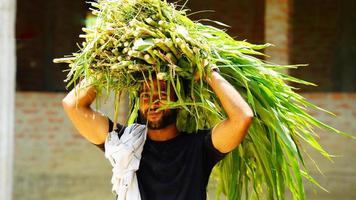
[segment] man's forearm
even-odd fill
[[[253,112],[249,106],[234,87],[219,74],[218,72],[212,71],[211,76],[206,77],[207,82],[213,90],[219,99],[224,109],[227,114],[229,119],[243,119],[244,117],[248,118],[253,117]]]

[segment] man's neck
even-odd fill
[[[155,130],[153,129],[148,129],[148,133],[147,131],[148,136],[151,140],[158,141],[166,141],[171,139],[177,136],[178,134],[177,128],[175,123],[173,123],[164,128]]]

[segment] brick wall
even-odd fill
[[[274,46],[266,49],[265,53],[270,57],[265,58],[270,62],[276,63],[281,65],[289,63],[289,30],[290,26],[289,21],[290,9],[290,5],[289,0],[266,0],[265,27],[265,42],[273,44]]]
[[[347,88],[355,87],[354,78],[346,78],[345,73],[350,75],[355,74],[348,68],[354,68],[354,64],[349,61],[348,53],[354,52],[354,39],[347,39],[352,31],[344,31],[353,28],[351,24],[346,22],[356,16],[352,12],[348,12],[345,5],[356,3],[353,1],[329,1],[312,0],[314,1],[266,0],[266,41],[276,45],[276,47],[272,47],[265,52],[272,57],[268,60],[280,64],[292,64],[309,63],[309,67],[289,71],[290,74],[304,79],[318,83],[320,86],[316,88],[308,87],[310,88],[303,87],[305,91],[330,91],[331,85],[338,89],[346,88],[342,91],[353,91]],[[308,160],[307,164],[310,168],[310,172],[330,193],[324,192],[312,185],[306,184],[307,199],[320,200],[333,200],[338,199],[347,200],[356,199],[354,191],[356,188],[356,161],[355,157],[356,149],[355,141],[336,135],[328,134],[323,131],[317,131],[321,137],[318,140],[327,151],[334,155],[339,155],[331,162],[324,158],[315,151],[308,148],[310,154],[316,161],[319,165],[320,169],[324,172],[324,176],[320,174],[310,161]],[[356,118],[356,93],[303,93],[309,100],[320,106],[336,113],[337,117],[334,118],[324,113],[311,111],[312,115],[332,126],[356,136],[356,127],[353,122]],[[342,39],[343,47],[342,51],[336,49],[335,41],[337,36],[341,31],[347,35]],[[341,10],[341,4],[344,10],[343,17],[352,15],[341,24],[336,24]],[[332,76],[332,70],[335,63],[339,63],[336,68],[337,74],[334,69]],[[346,54],[343,56],[333,56],[333,53],[340,54]],[[340,60],[334,63],[335,58]],[[355,6],[349,6],[350,9]]]
[[[299,0],[292,3],[290,20],[291,24],[290,41],[290,62],[294,64],[309,64],[309,67],[302,68],[302,70],[290,70],[291,74],[300,78],[317,83],[318,87],[299,86],[306,92],[315,91],[322,91],[326,92],[335,91],[356,92],[356,84],[355,71],[354,58],[356,54],[356,41],[355,37],[356,31],[356,13],[353,11],[356,6],[356,1],[342,0],[337,1],[327,0]]]
[[[110,178],[111,176],[111,167],[104,157],[103,153],[95,146],[84,140],[70,123],[61,107],[61,100],[64,96],[64,93],[47,93],[25,92],[18,92],[16,96],[15,151],[14,180],[14,200],[65,199],[75,200],[88,199],[112,199]],[[110,101],[101,108],[108,116],[112,116],[111,103]],[[123,108],[119,116],[125,116],[125,111]]]
[[[356,144],[355,140],[333,134],[329,134],[324,131],[316,130],[320,137],[318,140],[321,145],[331,154],[336,156],[332,162],[326,159],[319,154],[309,148],[310,154],[318,164],[324,175],[321,175],[309,159],[306,165],[310,167],[311,173],[322,186],[329,190],[329,193],[324,192],[315,187],[308,184],[306,188],[308,199],[319,200],[334,200],[338,199],[347,200],[352,200],[356,199],[355,188],[356,190]],[[303,95],[312,102],[319,106],[335,113],[337,117],[333,117],[325,113],[312,111],[310,113],[327,124],[337,128],[354,136],[356,136],[356,125],[354,122],[356,118],[356,93],[304,93]],[[316,188],[317,193],[314,192]]]
[[[16,133],[15,137],[14,200],[32,200],[45,199],[49,200],[60,199],[80,200],[89,199],[112,199],[110,182],[111,170],[109,163],[105,160],[102,152],[79,136],[66,117],[61,107],[61,99],[65,97],[63,93],[46,93],[18,92],[16,96]],[[355,156],[356,150],[355,142],[343,137],[320,132],[319,142],[333,155],[343,155],[334,159],[333,164],[312,151],[310,152],[326,175],[323,177],[313,167],[311,172],[321,184],[330,190],[330,195],[319,190],[317,195],[313,194],[313,187],[307,186],[309,199],[324,200],[341,199],[346,200],[356,199],[356,195],[353,191],[356,187],[356,166],[356,160]],[[356,133],[356,124],[353,123],[356,117],[356,94],[335,93],[306,93],[306,97],[318,105],[336,113],[338,117],[334,118],[319,112],[311,112],[315,116],[328,124],[350,133]],[[109,101],[102,109],[104,113],[112,116],[111,108],[112,102]],[[125,116],[126,110],[121,110],[121,116]]]
[[[352,92],[356,91],[356,78],[354,78],[355,71],[354,56],[356,53],[356,25],[354,22],[356,19],[356,13],[352,11],[356,5],[356,1],[340,0],[341,1],[321,0],[302,0],[298,1],[284,0],[266,0],[265,31],[266,41],[277,46],[266,49],[266,54],[272,56],[266,59],[279,64],[308,64],[308,67],[301,67],[297,70],[289,70],[290,74],[299,78],[316,83],[319,87],[310,87],[302,85],[293,85],[302,89],[300,91],[309,92],[321,91],[324,92],[335,92],[339,91]]]
[[[215,23],[211,23],[207,21],[202,21],[203,24],[208,24],[228,30],[226,31],[232,36],[240,40],[246,40],[253,43],[264,43],[264,24],[265,0],[226,0],[222,1],[210,0],[205,0],[203,1],[188,1],[187,6],[191,11],[190,13],[199,11],[203,11],[203,12],[191,15],[190,18],[194,20],[205,19],[209,19],[219,21],[232,27],[229,28],[220,26]],[[180,1],[179,4],[185,3],[185,1]],[[174,0],[168,0],[171,2],[177,2]]]

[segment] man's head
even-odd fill
[[[154,130],[162,129],[173,123],[176,123],[177,115],[177,109],[166,109],[158,111],[158,109],[162,107],[166,101],[176,101],[177,98],[175,94],[172,86],[165,81],[154,79],[153,78],[152,82],[144,82],[141,87],[140,93],[140,109],[139,109],[141,121],[146,122],[149,129],[156,129]],[[168,91],[169,91],[170,95],[168,97]]]

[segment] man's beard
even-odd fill
[[[147,126],[149,129],[156,130],[162,129],[172,124],[172,123],[176,123],[177,115],[177,111],[176,109],[172,109],[168,111],[163,110],[163,113],[160,119],[154,122],[150,121],[147,122],[147,118],[148,112],[147,110],[144,114],[140,109],[139,113],[140,121],[145,124],[147,124]]]

